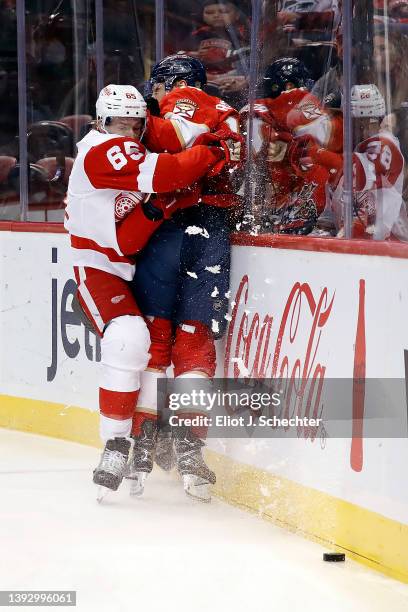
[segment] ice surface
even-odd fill
[[[328,564],[321,561],[324,549],[253,515],[229,506],[216,499],[208,506],[187,498],[179,481],[158,471],[147,480],[144,498],[136,499],[129,498],[127,482],[100,505],[96,501],[96,489],[91,482],[91,473],[99,458],[99,450],[71,443],[0,429],[0,589],[54,589],[77,590],[77,612],[259,612],[269,610],[288,612],[404,612],[408,609],[408,586],[386,578],[349,560],[344,564]]]

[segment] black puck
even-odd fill
[[[323,560],[327,562],[344,562],[345,560],[345,554],[343,553],[334,552],[332,553],[323,553]]]

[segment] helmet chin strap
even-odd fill
[[[141,141],[147,128],[147,117],[145,117],[144,120],[144,124],[139,137],[138,139]]]
[[[99,132],[107,134],[108,133],[105,127],[105,123],[106,119],[102,119],[102,117],[98,117],[100,118],[97,118],[97,129]]]

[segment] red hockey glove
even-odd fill
[[[177,209],[177,200],[174,194],[156,194],[155,196],[143,203],[143,212],[148,219],[152,221],[157,221],[170,218]]]
[[[206,133],[199,136],[195,142],[195,144],[204,144],[212,146],[216,146],[223,151],[223,158],[216,164],[212,168],[207,175],[209,177],[217,176],[227,165],[231,167],[236,166],[244,161],[244,155],[245,149],[244,144],[245,142],[244,137],[228,129],[220,129],[219,131],[212,133]]]
[[[198,203],[201,191],[200,184],[196,183],[189,188],[170,194],[156,194],[149,200],[143,204],[143,210],[146,217],[153,221],[169,219],[176,211],[193,206]]]
[[[308,171],[316,162],[315,157],[316,152],[319,148],[315,140],[312,136],[306,135],[292,141],[288,149],[288,157],[292,167],[296,174],[300,175],[304,172]]]
[[[227,128],[223,128],[215,132],[206,132],[198,136],[193,145],[219,145],[223,141],[228,141],[230,140],[242,144],[245,142],[243,136]]]

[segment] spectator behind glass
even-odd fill
[[[341,109],[343,83],[342,81],[343,69],[342,55],[343,57],[342,35],[340,30],[338,30],[335,38],[334,49],[335,64],[316,81],[312,89],[312,93],[321,103],[330,108]]]
[[[393,19],[402,23],[408,23],[408,0],[392,0],[389,4],[389,18]]]
[[[386,72],[387,68],[386,59],[388,51],[389,67],[389,75],[391,106],[387,111],[400,108],[402,103],[408,101],[408,65],[407,61],[408,45],[408,37],[397,31],[390,29],[387,42],[386,33],[382,25],[376,25],[373,41],[374,52],[373,55],[374,68],[378,86],[383,96],[387,99],[387,76]]]
[[[332,40],[332,32],[338,26],[339,18],[339,4],[338,0],[281,0],[277,14],[278,30],[281,28],[295,43],[295,39],[315,41],[328,41]]]
[[[208,82],[215,84],[219,88],[221,96],[234,105],[240,102],[241,94],[247,83],[247,69],[250,39],[250,26],[249,21],[242,11],[232,2],[218,2],[214,0],[205,0],[202,5],[202,25],[193,31],[187,44],[187,50],[188,54],[199,58],[206,67]]]
[[[76,114],[94,114],[94,103],[97,89],[96,78],[96,58],[94,54],[88,57],[89,66],[84,77],[78,81],[70,91],[64,97],[58,112],[58,118]],[[112,82],[121,84],[137,80],[139,72],[131,57],[127,55],[123,55],[120,50],[115,50],[105,55],[104,66],[104,76],[105,84]]]
[[[390,29],[388,35],[388,42],[383,24],[376,23],[373,41],[373,54],[370,60],[371,68],[379,89],[384,98],[387,99],[387,82],[390,86],[390,98],[391,108],[386,111],[393,111],[401,107],[401,104],[408,101],[408,63],[406,59],[408,51],[408,37],[398,31]],[[342,35],[340,30],[336,36],[337,63],[315,83],[312,92],[322,103],[334,108],[340,108],[343,88]],[[358,47],[354,44],[352,62],[352,82],[354,83],[357,79],[356,71],[359,64],[359,54]],[[387,62],[386,64],[387,53],[389,62],[389,81],[386,74]]]
[[[389,21],[389,25],[392,29],[400,24],[408,24],[408,0],[389,0],[387,7],[387,16]],[[385,19],[384,2],[374,2],[375,14],[375,21],[378,23],[384,23]]]
[[[17,67],[17,28],[15,2],[14,0],[0,2],[0,19],[1,25],[0,48],[0,95],[3,100],[7,99],[7,104],[2,104],[0,111],[0,140],[1,154],[14,154],[15,138],[18,132],[18,110]]]
[[[28,64],[27,71],[27,77],[29,89],[29,94],[32,98],[32,105],[39,108],[45,106],[41,98],[47,97],[46,105],[50,111],[47,120],[56,118],[61,99],[72,86],[73,73],[72,21],[70,16],[61,12],[55,12],[50,15],[43,14],[37,15],[33,14],[30,25],[33,41],[33,61]],[[35,120],[35,112],[29,120]]]

